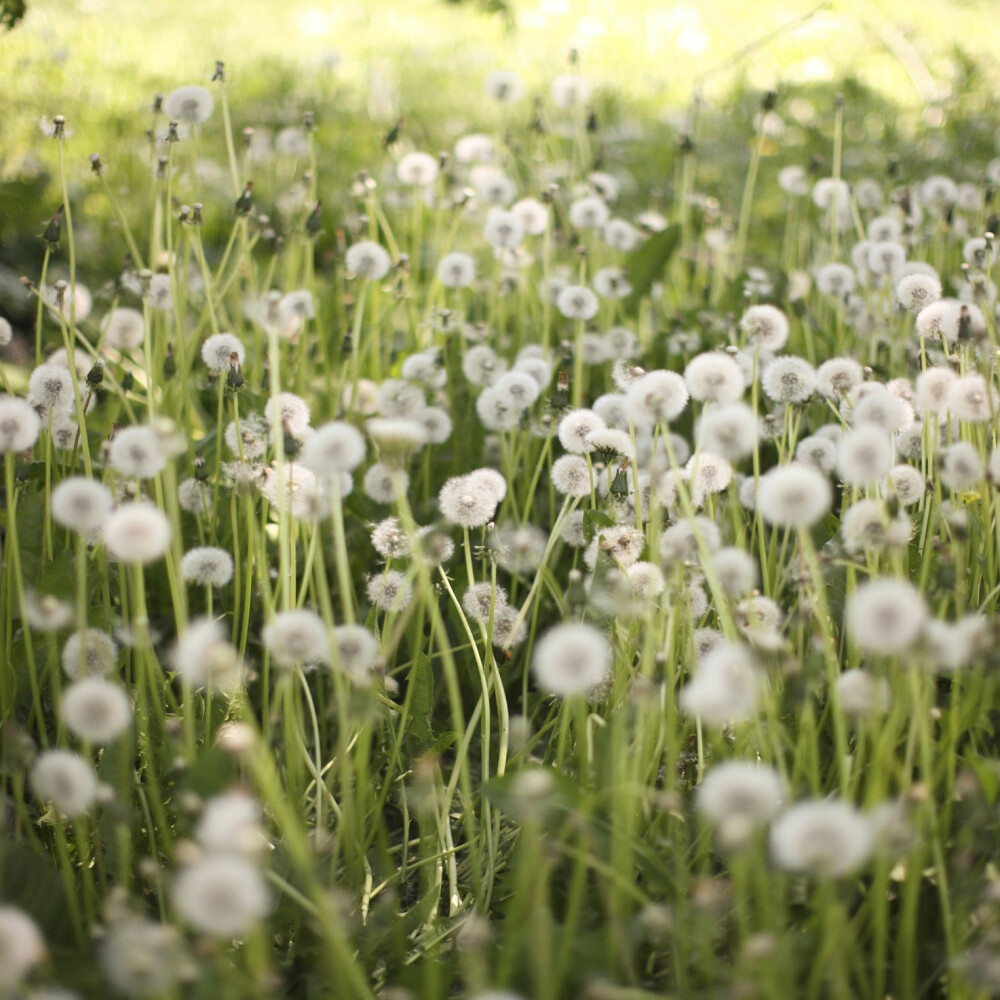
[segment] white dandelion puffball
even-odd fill
[[[496,70],[489,74],[484,82],[484,91],[487,97],[501,103],[513,103],[521,99],[525,92],[524,85],[519,76],[510,70]]]
[[[120,685],[99,677],[85,677],[64,689],[60,710],[67,729],[77,738],[96,745],[102,746],[111,742],[128,729],[132,721],[133,710],[131,701],[126,691]]]
[[[524,236],[525,229],[520,217],[512,211],[495,210],[488,215],[483,228],[483,235],[487,242],[492,246],[499,249],[514,249],[520,244]]]
[[[760,478],[756,496],[756,506],[764,520],[771,524],[786,527],[808,527],[814,524],[828,512],[832,503],[832,488],[826,476],[810,465],[790,464],[772,469]]]
[[[174,879],[172,890],[173,903],[182,921],[196,931],[219,938],[230,939],[244,934],[267,915],[271,908],[271,899],[264,880],[257,868],[249,861],[236,855],[211,854],[186,866]]]
[[[729,642],[720,642],[700,660],[693,678],[681,691],[680,704],[687,714],[698,718],[708,727],[723,727],[747,719],[754,711],[763,682],[761,672],[749,650],[741,645]]]
[[[719,351],[700,353],[688,363],[684,373],[684,378],[692,398],[699,401],[709,401],[722,404],[731,404],[739,401],[743,396],[745,385],[743,373],[738,363],[729,355]]]
[[[111,442],[108,451],[108,461],[114,470],[126,477],[139,479],[152,478],[162,471],[168,461],[161,437],[153,428],[146,426],[135,426],[120,429]]]
[[[773,305],[761,304],[748,307],[740,321],[740,328],[745,335],[749,344],[757,349],[769,351],[777,351],[784,347],[789,335],[789,323],[785,314]]]
[[[228,695],[238,688],[243,678],[242,664],[238,652],[227,640],[221,622],[203,618],[191,622],[179,636],[171,658],[173,669],[194,689],[205,688]]]
[[[355,277],[378,281],[385,277],[391,266],[391,259],[388,252],[378,243],[368,240],[364,240],[353,244],[347,251],[345,257],[345,264],[348,272]]]
[[[436,180],[439,171],[438,160],[433,156],[424,152],[412,152],[403,156],[397,165],[396,174],[401,184],[412,186],[428,186]]]
[[[838,676],[835,683],[835,690],[838,705],[845,714],[853,718],[861,718],[887,710],[889,702],[889,687],[885,678],[876,678],[863,669],[851,669],[845,671]]]
[[[113,638],[105,632],[95,628],[88,628],[70,636],[63,647],[61,661],[65,673],[72,679],[91,676],[104,676],[113,672],[117,665],[118,648]]]
[[[45,750],[37,758],[31,770],[30,779],[35,795],[44,802],[48,802],[65,815],[72,817],[84,814],[95,804],[98,794],[98,779],[92,765],[81,756],[70,750]]]
[[[164,102],[164,109],[169,118],[190,124],[201,124],[209,118],[214,108],[214,100],[211,93],[206,88],[196,85],[188,85],[176,89],[167,96]]]
[[[878,655],[891,655],[904,652],[912,646],[920,634],[927,619],[927,608],[920,592],[909,581],[893,578],[883,578],[861,583],[848,600],[846,612],[847,631],[855,644],[866,652]]]
[[[261,810],[255,799],[247,793],[237,790],[216,795],[206,801],[194,833],[196,841],[205,851],[226,854],[232,852],[250,859],[268,846],[261,825]]]
[[[436,274],[438,279],[444,287],[453,289],[467,287],[475,280],[475,261],[470,255],[459,252],[453,252],[442,257],[437,266]]]
[[[184,942],[177,928],[129,914],[111,924],[100,946],[100,958],[103,972],[117,992],[130,997],[155,997],[172,992],[184,967]],[[54,996],[48,1000],[60,1000]]]
[[[675,372],[667,370],[655,370],[641,376],[629,386],[626,394],[633,419],[637,425],[652,426],[661,423],[667,423],[679,416],[686,406],[689,399],[689,392],[683,377]]]
[[[241,366],[245,363],[245,348],[240,339],[230,333],[217,333],[208,337],[202,346],[201,356],[205,364],[210,370],[218,372],[228,372],[234,363]]]
[[[101,325],[101,329],[104,336],[104,342],[116,350],[124,352],[133,350],[143,345],[145,330],[145,325],[142,313],[135,309],[124,307],[120,307],[112,310],[106,315]]]
[[[532,669],[538,688],[559,698],[586,695],[602,685],[609,676],[612,666],[612,650],[605,635],[593,626],[583,623],[567,623],[550,628],[536,645],[532,660]]]
[[[446,481],[439,492],[439,507],[441,514],[448,522],[467,528],[483,526],[493,519],[499,502],[495,488],[471,475],[453,477]]]
[[[287,668],[314,666],[319,663],[328,664],[331,656],[330,639],[326,625],[317,613],[308,608],[278,612],[262,631],[261,637],[264,645],[269,651],[276,665]]]
[[[845,433],[840,440],[838,455],[838,471],[845,482],[853,485],[864,486],[879,480],[888,473],[895,460],[895,451],[892,439],[887,432],[875,425],[865,424]]]
[[[19,398],[0,396],[0,453],[21,452],[29,450],[37,439],[41,429],[41,423],[37,414],[29,402]]]
[[[4,317],[0,316],[0,347],[6,347],[13,341],[13,328],[10,322]]]
[[[147,564],[161,558],[166,551],[171,539],[171,525],[165,514],[152,504],[144,501],[124,503],[110,515],[103,527],[103,539],[105,548],[111,556],[121,562],[136,564]]]
[[[232,555],[226,550],[218,547],[195,547],[184,554],[181,563],[181,576],[187,582],[203,586],[224,587],[233,579],[234,563]]]
[[[534,198],[525,198],[517,201],[510,207],[510,211],[521,223],[525,232],[530,235],[540,235],[545,232],[548,225],[549,210],[543,203]]]
[[[852,873],[868,861],[874,845],[873,829],[868,819],[847,802],[832,800],[814,800],[797,803],[784,812],[772,825],[770,837],[771,856],[776,866],[784,870],[824,878],[834,878]]]
[[[350,472],[364,461],[366,450],[364,436],[352,425],[338,420],[321,426],[306,440],[301,456],[302,464],[317,474],[323,476],[334,476],[343,472]]]
[[[8,905],[0,905],[0,992],[13,994],[16,987],[35,965],[42,961],[46,954],[45,943],[35,922],[19,908]]]
[[[569,219],[572,226],[577,229],[602,229],[609,221],[610,213],[604,200],[595,196],[590,196],[573,201],[569,208]]]
[[[113,498],[110,490],[100,482],[83,477],[71,477],[62,481],[53,489],[51,497],[51,513],[54,520],[63,527],[84,535],[90,535],[100,530],[112,512]]]
[[[588,320],[596,316],[599,306],[599,301],[596,294],[586,286],[568,285],[559,294],[556,305],[559,310],[566,318],[578,320]]]
[[[378,640],[369,630],[360,625],[340,625],[335,628],[333,642],[334,664],[342,670],[357,678],[363,677],[375,664],[379,650]]]
[[[560,442],[567,451],[574,454],[583,454],[593,451],[594,447],[589,441],[589,437],[592,432],[606,427],[603,419],[590,409],[582,408],[575,410],[571,410],[563,416],[558,425],[557,434]]]
[[[785,800],[786,792],[783,780],[774,768],[745,760],[733,760],[717,764],[708,771],[698,787],[696,801],[698,809],[709,821],[717,825],[723,842],[730,846],[738,846],[755,829],[768,823],[780,812]]]

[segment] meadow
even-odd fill
[[[938,47],[911,42],[896,6],[797,8],[758,23],[720,3],[697,15],[592,3],[566,34],[573,4],[517,5],[514,24],[472,6],[365,4],[332,13],[292,3],[280,14],[299,36],[280,35],[273,8],[204,2],[184,22],[150,7],[112,34],[113,0],[43,8],[3,40],[14,76],[0,135],[0,455],[0,997],[331,997],[337,1000],[638,1000],[657,997],[986,998],[1000,994],[1000,653],[1000,373],[996,275],[1000,134],[989,112],[994,75],[987,8],[906,5]],[[677,47],[673,65],[635,33],[665,23]]]

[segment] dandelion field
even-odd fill
[[[81,149],[71,115],[41,121],[55,196],[23,274],[12,322],[0,318],[0,445],[4,469],[0,561],[0,997],[292,997],[636,1000],[657,997],[987,998],[1000,992],[998,653],[1000,470],[995,188],[1000,182],[997,136],[964,89],[935,105],[934,121],[892,114],[862,87],[756,93],[720,110],[696,101],[646,133],[571,60],[534,92],[513,71],[484,69],[478,81],[489,110],[420,134],[405,118],[365,138],[365,168],[348,171],[324,142],[324,110],[305,106],[274,136],[255,129],[229,88],[229,64],[155,98],[128,139],[110,136],[98,154]]]

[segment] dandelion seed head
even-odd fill
[[[133,713],[131,700],[123,687],[101,677],[90,676],[76,681],[64,690],[60,707],[61,716],[68,730],[79,739],[98,746],[103,746],[114,741],[131,726]]]
[[[758,578],[757,563],[749,553],[737,547],[729,546],[717,550],[712,557],[712,565],[717,578],[723,590],[732,597],[743,597],[755,588]]]
[[[810,800],[793,805],[774,821],[770,834],[770,849],[772,860],[778,868],[823,879],[848,875],[864,865],[872,853],[875,840],[870,822],[849,803],[835,800]]]
[[[244,365],[246,353],[244,346],[240,339],[229,333],[217,333],[208,337],[202,346],[201,356],[204,362],[209,369],[216,372],[229,372],[234,360],[240,366]]]
[[[582,696],[586,697],[604,684],[612,668],[612,651],[605,635],[593,626],[583,623],[564,623],[550,628],[535,645],[532,661],[532,672],[538,687],[548,694],[561,698]]]
[[[807,172],[802,166],[795,164],[781,168],[778,173],[777,179],[780,188],[787,194],[797,197],[802,197],[809,193],[809,180]]]
[[[276,665],[283,668],[307,668],[329,663],[331,655],[330,639],[326,625],[316,612],[307,608],[278,611],[262,631],[261,639]]]
[[[468,254],[457,252],[453,252],[442,257],[438,264],[436,273],[438,279],[444,287],[454,289],[467,287],[471,285],[475,279],[476,270],[474,259]]]
[[[365,473],[363,481],[363,488],[366,496],[377,503],[384,504],[392,504],[396,498],[396,483],[405,495],[409,482],[408,474],[403,469],[396,469],[382,462],[372,464]]]
[[[570,205],[568,214],[571,227],[577,229],[602,229],[609,223],[610,213],[606,204],[602,198],[594,196],[587,196],[573,201]]]
[[[666,528],[660,536],[659,553],[664,565],[669,569],[678,564],[698,563],[702,546],[708,554],[716,552],[721,546],[721,534],[717,525],[706,517],[698,515],[691,519],[685,519]]]
[[[89,536],[100,530],[112,512],[113,498],[108,488],[98,481],[82,477],[71,477],[62,481],[52,490],[50,506],[53,519],[64,528]]]
[[[865,486],[876,482],[884,477],[894,463],[894,449],[892,439],[887,432],[878,426],[871,424],[864,424],[845,433],[839,443],[837,468],[842,479],[847,483],[858,486]]]
[[[228,551],[215,547],[197,547],[186,552],[181,561],[181,576],[187,582],[203,586],[224,587],[232,580],[234,569],[233,557]]]
[[[271,911],[271,898],[263,878],[254,864],[240,855],[214,852],[183,867],[173,880],[171,896],[180,920],[197,932],[222,939],[232,939],[246,934]]]
[[[434,183],[439,173],[438,159],[427,153],[418,151],[409,153],[403,156],[397,165],[396,175],[401,184],[413,186],[425,187]]]
[[[35,368],[30,375],[28,385],[28,400],[43,412],[67,410],[73,406],[75,401],[73,376],[64,365],[45,363]]]
[[[445,482],[439,493],[439,510],[447,522],[466,528],[483,526],[493,519],[499,502],[495,488],[481,478],[477,480],[471,474],[451,478]]]
[[[686,406],[689,398],[688,390],[683,377],[675,372],[667,370],[657,370],[646,373],[629,386],[627,394],[633,421],[638,425],[653,426],[660,423],[668,423],[680,415]]]
[[[412,596],[412,586],[403,573],[395,570],[389,570],[381,574],[372,575],[368,578],[366,586],[366,597],[379,610],[385,612],[397,612],[403,610],[409,603]]]
[[[789,326],[788,319],[782,311],[773,305],[761,304],[748,307],[740,321],[740,327],[750,345],[758,350],[777,351],[784,347],[789,335]]]
[[[68,750],[54,749],[44,751],[38,756],[30,772],[30,782],[36,797],[51,804],[60,812],[70,817],[82,816],[93,807],[97,800],[99,788],[97,776],[92,765],[81,756]]]
[[[184,966],[183,940],[177,928],[128,914],[112,923],[100,943],[100,962],[104,974],[117,993],[132,997],[155,997],[174,990]]]
[[[110,311],[104,318],[100,326],[104,337],[104,343],[118,351],[125,352],[134,350],[143,344],[145,332],[145,323],[142,313],[135,309],[124,307],[119,307]]]
[[[829,263],[820,268],[816,275],[816,287],[822,294],[841,299],[853,292],[856,286],[856,276],[853,269],[844,263]]]
[[[700,353],[688,363],[684,373],[684,378],[692,398],[701,401],[708,401],[725,405],[737,402],[741,399],[745,388],[745,382],[742,370],[736,361],[729,355],[719,351]]]
[[[495,209],[488,214],[483,229],[483,236],[490,245],[498,249],[513,249],[521,244],[526,230],[519,214],[509,211]]]
[[[941,479],[946,488],[958,492],[968,491],[981,485],[985,475],[985,470],[977,448],[969,442],[960,441],[946,447],[939,455]]]
[[[584,286],[568,285],[560,292],[556,304],[562,315],[569,319],[580,320],[589,320],[596,315],[599,305],[598,299],[594,292]]]
[[[686,714],[699,718],[704,725],[715,728],[731,725],[749,717],[755,709],[763,682],[760,670],[751,652],[743,645],[721,641],[699,661],[694,676],[681,691],[680,704]]]
[[[297,439],[303,437],[309,428],[311,415],[309,404],[302,397],[290,392],[283,392],[275,399],[269,399],[266,410],[266,420],[272,430],[272,434],[283,433]]]
[[[771,400],[781,403],[805,403],[811,398],[817,387],[816,373],[811,365],[804,359],[793,356],[784,356],[775,359],[769,363],[763,371],[761,386],[765,395]]]
[[[812,466],[792,463],[771,469],[761,477],[756,493],[755,504],[764,520],[770,524],[783,527],[808,527],[814,524],[828,512],[832,503],[832,490],[828,478]]]
[[[733,760],[717,764],[709,769],[697,790],[696,801],[698,810],[712,823],[717,825],[720,839],[725,847],[734,848],[742,846],[753,831],[771,821],[780,811],[786,799],[786,789],[780,776],[773,768],[750,761]]]
[[[191,124],[201,124],[210,117],[214,108],[214,100],[211,93],[206,88],[196,85],[187,85],[174,89],[166,98],[163,104],[164,112],[170,119]]]
[[[167,457],[160,434],[152,427],[144,426],[121,428],[111,441],[107,454],[108,462],[115,471],[128,478],[145,479],[154,477],[166,467]]]
[[[500,103],[515,103],[523,97],[525,92],[524,85],[519,76],[510,70],[499,69],[490,73],[484,82],[484,91],[487,97]]]
[[[937,277],[921,274],[910,274],[902,277],[898,282],[895,291],[897,301],[903,308],[912,313],[917,314],[930,304],[940,299],[942,292],[941,282]]]
[[[861,583],[848,599],[846,618],[848,633],[857,646],[868,653],[886,656],[901,653],[911,647],[919,635],[927,618],[927,609],[920,592],[908,581],[890,578],[880,578]]]
[[[853,555],[868,551],[876,552],[905,547],[913,530],[910,520],[904,510],[899,510],[894,516],[890,514],[883,502],[867,497],[852,504],[843,514],[841,520],[841,534],[846,552]]]
[[[180,634],[171,656],[174,670],[186,680],[193,690],[206,689],[230,695],[238,689],[243,679],[243,667],[236,649],[226,639],[221,623],[205,618],[193,620]]]
[[[553,485],[560,494],[571,497],[583,497],[589,495],[591,488],[591,476],[586,460],[576,454],[568,454],[560,457],[553,463],[551,473]]]
[[[997,408],[997,399],[995,391],[987,382],[983,375],[976,373],[970,373],[957,378],[949,389],[948,404],[951,415],[960,421],[983,422],[991,419]]]
[[[136,501],[123,504],[113,511],[103,525],[103,540],[105,548],[109,555],[121,562],[137,564],[148,564],[162,557],[166,551],[171,539],[171,529],[169,520],[163,512],[152,504],[144,501]]]
[[[26,977],[32,968],[44,960],[46,953],[44,940],[35,922],[19,908],[11,905],[0,905],[0,989],[13,996],[22,980]]]
[[[366,452],[364,437],[354,426],[342,421],[334,421],[317,428],[304,444],[301,455],[301,463],[319,476],[332,477],[340,473],[350,472],[364,461]]]

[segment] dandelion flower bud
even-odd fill
[[[691,681],[681,690],[680,705],[687,714],[697,717],[707,726],[720,728],[747,719],[755,709],[763,681],[760,670],[748,649],[740,644],[721,642],[702,658]]]
[[[397,166],[396,172],[398,180],[405,185],[425,187],[430,185],[436,180],[439,170],[437,159],[426,152],[412,152],[402,157]]]
[[[557,625],[544,634],[535,646],[532,662],[532,671],[539,688],[549,694],[559,697],[587,696],[601,686],[609,677],[612,667],[612,650],[605,635],[593,626],[583,623],[569,623]]]
[[[787,810],[772,824],[770,839],[771,856],[776,866],[787,871],[809,875],[819,878],[834,878],[852,873],[867,861],[875,845],[871,823],[849,803],[835,800],[812,800],[798,803]]]
[[[41,934],[35,922],[19,908],[7,905],[0,905],[0,991],[13,997],[18,991],[18,986],[34,966],[43,961],[46,955],[46,948]]]
[[[237,337],[230,333],[217,333],[208,337],[202,346],[201,356],[205,364],[210,370],[218,372],[228,372],[233,364],[233,355],[238,365],[242,366],[245,361],[245,349],[243,344]]]
[[[761,304],[748,307],[740,321],[740,327],[750,345],[758,350],[777,351],[784,347],[789,335],[789,322],[784,313],[773,305]]]
[[[166,466],[167,458],[161,437],[153,428],[144,426],[122,428],[114,437],[108,450],[108,461],[114,470],[129,478],[143,479],[155,477]]]
[[[96,745],[102,746],[112,742],[130,727],[133,713],[132,704],[125,690],[119,685],[99,677],[85,677],[64,689],[61,705],[61,714],[68,730],[77,738]]]
[[[168,118],[191,124],[201,124],[209,118],[214,108],[214,100],[211,93],[206,88],[196,85],[187,85],[176,89],[167,96],[163,105],[164,111]]]
[[[223,939],[230,939],[244,935],[270,912],[271,900],[267,887],[257,868],[249,861],[236,855],[214,853],[188,865],[175,877],[172,888],[173,903],[181,920],[197,932]]]
[[[152,504],[142,501],[125,503],[115,510],[106,521],[103,528],[104,546],[108,553],[118,561],[136,564],[146,564],[162,558],[171,540],[171,525],[165,514]]]
[[[849,598],[846,613],[847,630],[853,642],[864,651],[877,655],[891,655],[902,652],[912,646],[922,630],[927,617],[927,609],[920,592],[906,580],[884,578],[862,583]]]
[[[98,532],[112,512],[113,500],[111,493],[102,483],[83,477],[71,477],[61,482],[53,489],[51,497],[51,513],[54,520],[63,527],[87,536]]]
[[[101,325],[105,343],[116,350],[124,352],[133,350],[143,345],[145,330],[145,325],[142,313],[135,309],[124,307],[120,307],[112,310],[106,315]]]
[[[230,553],[224,549],[213,547],[197,547],[186,552],[181,562],[181,576],[187,582],[203,586],[224,587],[232,580],[234,569],[233,559]]]
[[[744,393],[745,383],[742,371],[736,361],[730,356],[720,351],[700,353],[688,363],[684,373],[684,379],[692,398],[701,401],[708,401],[721,404],[730,404],[739,401]]]
[[[353,244],[347,251],[345,257],[345,264],[348,272],[353,276],[370,280],[378,281],[385,277],[391,266],[391,259],[387,251],[378,243],[368,240],[364,240]]]
[[[41,801],[50,803],[60,812],[70,817],[82,815],[92,808],[98,797],[98,779],[92,765],[74,752],[59,749],[45,751],[36,759],[30,774],[31,784],[35,794]]]
[[[791,464],[774,468],[760,478],[756,496],[756,507],[765,521],[771,524],[783,527],[808,527],[814,524],[829,511],[832,501],[832,490],[828,478],[815,468],[805,465]]]

